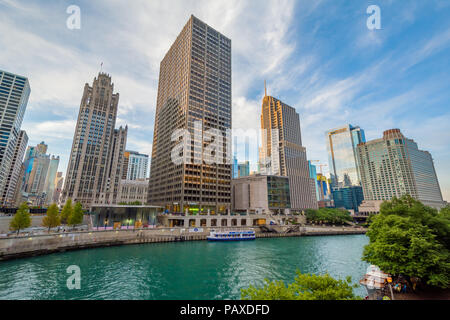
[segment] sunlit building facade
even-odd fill
[[[306,148],[302,146],[301,132],[299,115],[294,108],[271,96],[266,95],[263,99],[261,119],[262,139],[262,146],[260,150],[260,169],[262,174],[289,177],[291,209],[296,210],[301,210],[311,208],[318,208],[315,185],[315,180],[310,177],[309,168],[306,153]]]
[[[213,214],[230,212],[231,203],[231,182],[232,172],[230,139],[226,139],[227,130],[231,128],[232,89],[231,68],[231,40],[192,15],[189,20],[161,62],[158,91],[148,199],[148,204],[165,207],[168,212],[197,213],[208,213]],[[190,145],[185,146],[183,154],[184,159],[183,163],[175,163],[172,159],[172,152],[179,142],[173,140],[172,135],[178,130],[187,130],[190,136]],[[222,151],[217,150],[216,156],[219,160],[212,163],[204,161],[204,156],[208,151],[211,140],[206,133],[217,129],[223,136],[224,140]]]

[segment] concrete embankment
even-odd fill
[[[36,235],[24,237],[14,237],[0,238],[0,260],[6,260],[74,250],[124,245],[155,243],[189,241],[200,241],[205,240],[209,234],[208,228],[201,229],[204,232],[190,232],[190,229],[176,229],[166,229],[107,231],[65,233],[61,234],[52,234]],[[333,235],[364,234],[366,230],[358,228],[333,228],[306,227],[290,232],[263,232],[258,228],[254,228],[257,238],[297,237],[302,236]]]

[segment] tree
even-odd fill
[[[352,217],[350,215],[348,211],[342,209],[328,208],[321,208],[317,210],[311,209],[307,209],[305,213],[306,213],[306,217],[308,222],[317,223],[340,224],[344,224],[348,222],[352,221]]]
[[[298,270],[293,283],[286,286],[283,281],[277,281],[271,282],[266,279],[264,286],[258,288],[251,286],[247,289],[241,289],[241,298],[244,300],[355,300],[362,299],[353,293],[353,289],[358,285],[351,285],[351,278],[349,277],[345,280],[337,280],[333,278],[328,274],[323,275],[303,274]]]
[[[405,196],[400,199],[395,198],[381,205],[380,214],[372,218],[367,234],[370,240],[363,253],[363,260],[378,266],[385,272],[395,275],[401,275],[420,278],[430,285],[446,288],[450,287],[450,261],[449,240],[450,216],[447,210],[438,211],[425,205],[409,196]]]
[[[21,229],[23,229],[27,228],[31,226],[31,219],[29,211],[29,208],[26,202],[25,202],[20,205],[20,206],[10,223],[10,230],[17,231],[17,235]]]
[[[73,212],[69,217],[68,224],[74,227],[75,226],[82,223],[83,221],[84,214],[83,213],[82,204],[79,202],[77,202],[74,207]]]
[[[63,208],[61,212],[61,223],[66,224],[70,223],[69,222],[70,217],[73,213],[73,211],[72,200],[69,198]]]
[[[59,214],[59,210],[56,204],[51,204],[47,210],[47,214],[45,218],[44,216],[43,222],[43,226],[48,228],[48,232],[50,232],[50,229],[58,226],[61,224],[61,220]]]

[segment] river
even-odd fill
[[[0,299],[87,299],[92,300],[115,299],[175,299],[240,299],[240,288],[262,284],[264,279],[292,281],[298,268],[304,273],[328,273],[334,277],[343,279],[349,275],[356,284],[365,273],[368,264],[361,261],[363,248],[368,242],[366,235],[346,235],[344,236],[328,236],[258,239],[254,241],[230,243],[190,242],[135,245],[75,251],[10,261],[0,262]],[[79,266],[81,273],[80,289],[69,290],[66,284],[68,277],[67,268],[72,265]],[[354,291],[361,296],[366,296],[365,288],[359,287]]]

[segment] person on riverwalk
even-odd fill
[[[404,285],[403,283],[402,293],[407,293],[407,287],[406,282]]]

